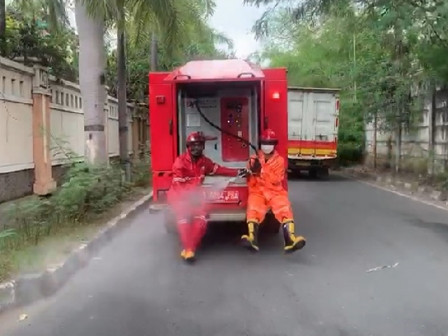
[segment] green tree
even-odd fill
[[[105,151],[104,115],[100,101],[104,101],[105,68],[106,62],[104,43],[104,32],[107,23],[117,29],[120,44],[117,64],[120,68],[120,73],[118,86],[119,105],[120,125],[124,124],[125,108],[126,86],[123,67],[127,64],[124,60],[124,50],[126,26],[126,18],[131,17],[138,31],[144,31],[144,27],[150,27],[158,32],[161,40],[168,46],[175,46],[177,41],[183,40],[181,33],[185,17],[193,17],[192,12],[197,17],[200,9],[211,10],[214,4],[212,0],[160,0],[156,1],[136,0],[116,0],[112,1],[100,0],[77,0],[76,5],[76,15],[80,41],[80,80],[83,98],[85,100],[86,136],[88,143],[86,147],[86,156],[89,162],[105,162],[107,158]],[[123,142],[127,139],[125,127],[120,127],[120,138]],[[122,159],[127,162],[124,143],[120,143],[122,150]]]
[[[126,21],[125,23],[126,12],[133,14],[134,32],[136,37],[135,44],[139,44],[142,36],[141,32],[149,28],[152,30],[152,39],[156,35],[161,37],[162,42],[167,46],[168,56],[172,55],[173,51],[178,51],[177,47],[186,36],[186,32],[190,26],[194,24],[199,30],[202,26],[202,23],[213,11],[215,4],[213,0],[187,0],[165,1],[163,4],[156,1],[132,0],[128,4],[123,0],[115,0],[117,9],[116,17],[117,41],[118,44],[117,49],[117,95],[119,103],[120,155],[121,159],[125,166],[126,174],[130,178],[130,172],[129,157],[127,149],[127,140],[128,138],[126,108],[127,97],[126,68],[126,58],[125,54],[126,46],[125,38],[126,34]],[[181,30],[184,34],[180,34]]]
[[[190,60],[199,59],[219,59],[233,57],[233,46],[232,41],[223,35],[214,31],[209,27],[205,25],[205,19],[204,26],[201,30],[193,29],[187,34],[184,29],[183,39],[176,46],[175,50],[168,47],[162,40],[158,45],[158,70],[164,71],[168,71]],[[127,33],[128,38],[126,39],[127,97],[131,100],[144,101],[148,93],[148,74],[150,70],[151,44],[152,31],[148,28],[143,31],[139,31],[138,38],[131,21],[129,24],[130,28]],[[117,95],[117,78],[116,74],[117,60],[117,51],[112,49],[109,53],[107,63],[107,84],[112,95]],[[191,24],[197,25],[197,18],[191,18]],[[218,49],[217,44],[222,44],[224,48]]]
[[[255,6],[266,5],[272,5],[257,22],[254,26],[254,30],[259,38],[268,35],[276,11],[286,9],[292,21],[312,22],[317,25],[330,16],[346,12],[348,8],[355,12],[362,23],[371,22],[377,30],[383,33],[395,23],[394,18],[399,18],[401,27],[404,31],[410,30],[418,35],[418,42],[416,47],[418,51],[418,58],[423,64],[426,70],[430,72],[435,76],[444,81],[448,80],[446,63],[443,56],[448,47],[448,3],[443,0],[322,0],[291,1],[287,0],[243,0],[244,2]]]
[[[442,19],[448,17],[448,7],[443,1],[423,1],[385,0],[355,1],[309,0],[299,2],[279,1],[264,14],[253,28],[258,37],[267,40],[270,47],[264,53],[264,57],[270,59],[273,64],[288,65],[290,81],[300,85],[337,86],[343,88],[340,135],[341,146],[351,132],[361,138],[359,128],[349,129],[348,124],[344,125],[344,119],[361,122],[375,120],[381,120],[378,126],[396,132],[397,146],[395,167],[398,171],[400,164],[401,133],[405,129],[411,129],[416,115],[421,106],[421,96],[411,97],[413,89],[428,81],[439,80],[446,81],[446,63],[443,59],[443,54],[446,50],[446,21]],[[274,3],[268,0],[245,0],[256,5]],[[347,118],[348,110],[352,117]]]
[[[75,62],[75,58],[77,39],[75,34],[71,28],[67,26],[60,26],[56,27],[46,22],[52,19],[41,9],[33,7],[29,4],[25,7],[22,7],[20,2],[17,1],[10,4],[7,9],[6,24],[6,31],[4,36],[2,48],[3,56],[30,65],[37,61],[43,65],[48,67],[51,74],[71,80],[77,80],[77,70]]]
[[[7,9],[6,5],[6,1],[2,0],[0,2],[0,51],[3,56],[7,56],[7,39],[8,35],[7,24],[7,14],[9,10],[18,10],[25,19],[32,19],[37,26],[37,28],[47,27],[53,32],[57,31],[62,28],[66,28],[68,24],[68,20],[65,9],[65,0],[13,0]]]

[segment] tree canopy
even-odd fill
[[[182,32],[174,44],[168,39],[161,37],[158,44],[158,71],[169,70],[190,60],[212,58],[225,58],[233,56],[233,42],[224,35],[213,30],[207,23],[207,19],[212,10],[206,6],[200,6],[202,1],[197,1],[197,7],[187,9],[183,6],[178,7],[180,11],[184,10],[181,22]],[[151,42],[153,32],[161,34],[160,29],[152,25],[142,26],[140,21],[130,20],[127,29],[127,38],[126,42],[128,79],[127,93],[128,99],[143,100],[148,92],[148,74],[150,70]],[[116,93],[117,89],[116,69],[117,61],[117,54],[115,48],[109,48],[107,67],[107,83],[112,94]],[[223,49],[218,48],[218,45],[224,45]],[[195,1],[189,0],[190,4]]]
[[[336,87],[342,88],[340,133],[339,138],[342,147],[350,141],[352,147],[361,146],[364,138],[363,124],[379,117],[381,128],[401,132],[402,128],[410,129],[416,120],[417,112],[421,112],[422,100],[436,83],[446,83],[448,79],[446,56],[448,52],[448,5],[446,1],[404,0],[318,0],[298,1],[244,0],[254,5],[273,4],[254,26],[254,33],[268,45],[259,57],[269,60],[273,66],[287,66],[290,84],[305,86]]]
[[[51,74],[69,80],[77,81],[77,38],[75,32],[64,19],[57,24],[53,24],[53,20],[50,14],[59,15],[53,12],[57,9],[51,9],[46,6],[44,1],[17,1],[12,2],[6,9],[6,27],[4,39],[2,41],[3,56],[14,60],[21,61],[28,65],[38,61],[43,65],[48,67]]]
[[[144,15],[136,16],[127,14],[127,38],[126,43],[127,65],[127,95],[129,99],[138,100],[144,100],[147,94],[148,82],[148,73],[150,69],[150,55],[151,35],[155,30],[160,36],[158,52],[160,70],[168,70],[189,60],[205,58],[226,58],[233,55],[233,45],[231,40],[222,34],[213,30],[207,23],[207,17],[214,11],[213,2],[202,0],[187,0],[177,2],[179,17],[178,23],[183,31],[174,47],[168,45],[173,42],[165,37],[166,33],[155,22],[146,20],[146,24],[141,24],[148,18]],[[6,9],[6,28],[3,42],[4,57],[30,64],[37,60],[44,65],[49,67],[51,73],[58,77],[74,81],[78,81],[78,39],[74,30],[68,23],[67,14],[59,5],[65,1],[35,0],[30,1],[14,0]],[[112,95],[116,95],[117,89],[117,56],[115,43],[109,43],[107,47],[108,52],[107,69],[107,84]],[[113,11],[113,6],[102,9],[109,18],[107,25],[109,32],[117,27],[117,22],[110,19]],[[222,49],[218,48],[221,44]]]

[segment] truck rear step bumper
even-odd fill
[[[209,217],[209,221],[222,222],[244,222],[246,219],[246,212],[247,211],[243,210],[242,211],[238,211],[218,212],[214,212],[210,213]]]
[[[209,221],[220,222],[241,222],[246,220],[246,209],[236,209],[238,210],[233,210],[221,211],[217,210],[213,211],[209,214]],[[149,213],[156,213],[165,211],[169,211],[169,206],[166,204],[149,204]]]

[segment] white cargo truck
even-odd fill
[[[330,168],[337,158],[337,154],[339,113],[339,95],[340,89],[323,88],[289,87],[288,90],[288,167],[290,172],[295,173],[306,171],[313,177],[320,175],[327,176]]]

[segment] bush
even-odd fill
[[[362,105],[344,97],[341,97],[341,103],[340,124],[338,134],[338,162],[341,166],[362,162],[364,154],[364,140],[365,134],[363,114],[363,107]]]
[[[2,252],[2,254],[0,254],[0,271],[1,269],[0,276],[0,283],[7,280],[7,274],[11,273],[11,272],[13,269],[13,267],[10,259],[7,254],[6,254]]]
[[[107,167],[92,167],[82,163],[71,164],[60,188],[52,195],[48,197],[32,197],[28,200],[16,203],[6,210],[7,220],[0,229],[0,255],[3,251],[17,248],[29,244],[37,244],[42,236],[48,235],[54,230],[69,225],[81,225],[87,222],[95,216],[104,212],[122,200],[130,191],[133,185],[124,181],[124,174],[120,166],[114,164]],[[149,164],[143,160],[134,166],[135,178],[135,184],[142,185],[147,185],[149,180]]]
[[[429,163],[427,158],[411,157],[403,157],[401,161],[401,170],[403,173],[407,173],[417,175],[423,175],[423,176],[428,174],[428,165]]]
[[[434,181],[437,186],[443,190],[448,190],[448,172],[443,172],[445,173],[440,173],[436,175],[435,174]]]
[[[7,211],[7,221],[4,233],[13,230],[16,234],[7,236],[3,238],[3,242],[0,248],[5,247],[14,247],[19,244],[25,244],[31,242],[37,244],[42,234],[49,233],[53,224],[53,218],[54,214],[52,205],[49,199],[30,198],[32,199],[12,205]]]
[[[99,167],[90,167],[85,164],[77,164],[69,170],[66,180],[62,185],[59,191],[54,195],[53,199],[54,205],[57,211],[65,216],[65,220],[79,222],[86,219],[91,214],[97,214],[106,210],[119,201],[126,192],[130,190],[130,185],[124,182],[123,178],[123,174],[118,164],[107,168]]]
[[[137,186],[145,187],[151,184],[150,163],[150,152],[146,152],[142,155],[141,159],[134,163],[132,169],[133,183],[136,187]]]
[[[344,166],[355,163],[359,163],[362,161],[363,157],[363,149],[362,145],[356,142],[351,142],[341,143],[341,141],[338,145],[338,163],[343,166]]]
[[[12,237],[16,235],[16,231],[13,229],[9,229],[1,231],[0,232],[0,251],[1,251],[0,256],[0,282],[2,282],[6,280],[6,274],[8,274],[12,271],[13,267],[10,259],[8,254],[1,250],[5,250],[7,250],[5,248],[7,241],[7,239]]]

